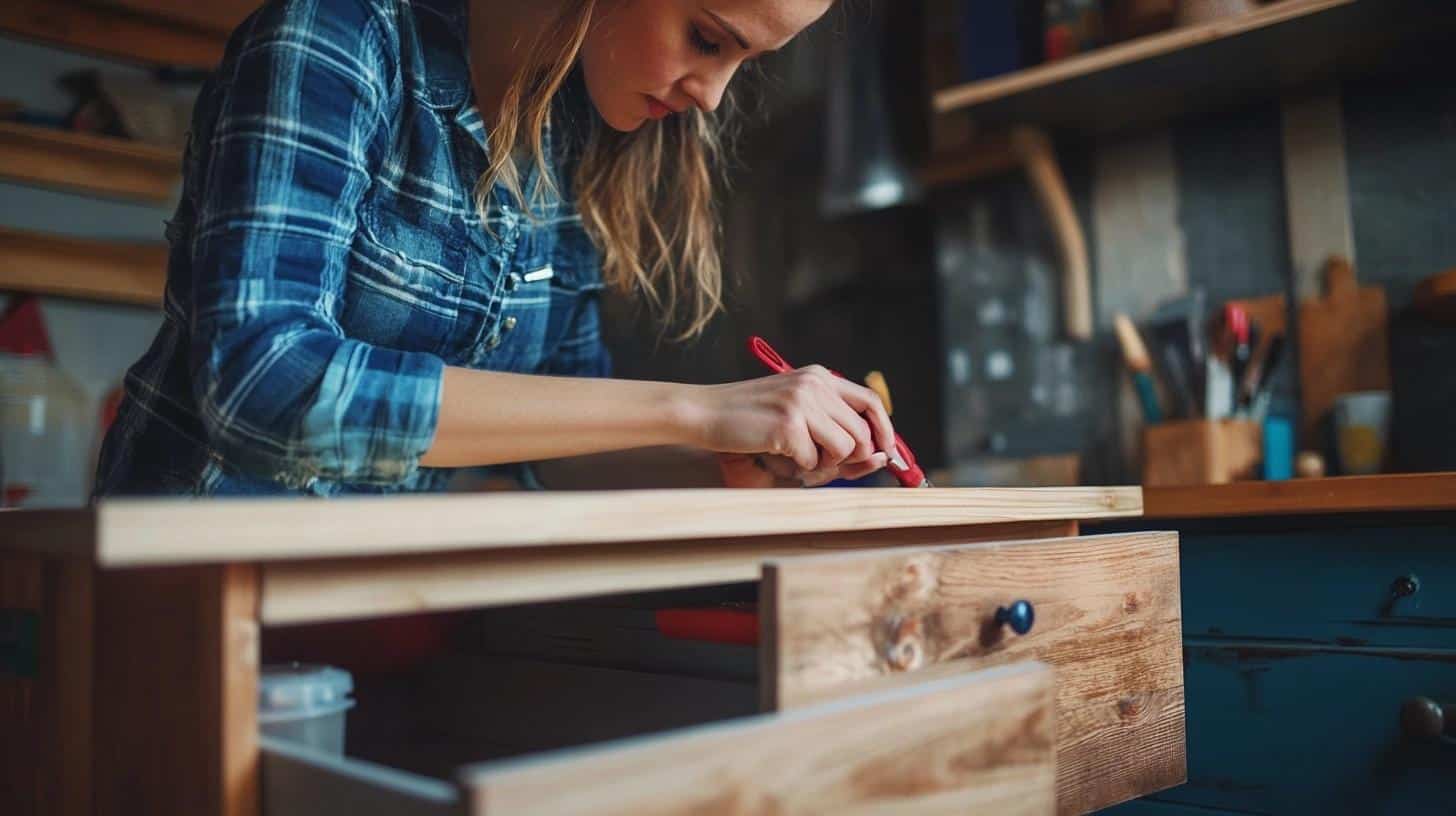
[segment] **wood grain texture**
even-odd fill
[[[472,814],[620,814],[627,815],[768,813],[780,814],[941,813],[1047,814],[1054,811],[1053,685],[1050,671],[1042,664],[1027,663],[849,698],[794,712],[768,715],[569,754],[469,768],[461,776]]]
[[[118,196],[152,202],[166,202],[172,197],[181,177],[181,154],[177,151],[119,139],[0,121],[0,176],[21,181],[78,192]]]
[[[882,674],[913,671],[945,661],[966,660],[979,668],[1033,659],[1052,664],[1057,674],[1058,812],[1066,814],[1087,812],[1181,783],[1186,777],[1177,535],[1172,533],[1147,533],[929,549],[912,553],[874,552],[787,559],[767,564],[760,597],[762,680],[766,708],[787,709],[836,697],[847,684]],[[1037,613],[1033,631],[1019,638],[995,623],[996,608],[1019,599],[1031,601]]]
[[[23,610],[36,616],[38,659],[34,677],[0,674],[0,722],[6,723],[0,734],[0,811],[25,816],[83,816],[91,813],[92,669],[92,567],[82,561],[43,561],[34,557],[12,556],[0,558],[0,608],[12,615]]]
[[[1071,487],[1065,488],[867,489],[843,490],[660,490],[607,492],[412,496],[315,502],[282,499],[205,502],[181,500],[115,500],[72,513],[31,515],[26,511],[0,515],[0,529],[22,535],[31,547],[46,552],[57,529],[56,548],[71,554],[88,543],[72,536],[94,512],[97,562],[108,567],[319,559],[610,543],[624,543],[963,526],[1028,521],[1083,520],[1138,516],[1141,512],[1141,487]]]
[[[152,65],[172,65],[210,70],[221,60],[226,38],[219,33],[198,31],[142,17],[130,12],[110,9],[75,0],[8,0],[0,6],[0,31],[20,38],[36,40],[53,46]]]
[[[1330,478],[1273,482],[1253,482],[1204,487],[1147,488],[1146,517],[1152,519],[1366,513],[1416,511],[1456,511],[1456,473],[1433,473]]]
[[[1076,522],[1053,521],[882,531],[570,547],[542,547],[480,552],[348,560],[271,563],[262,568],[262,622],[271,625],[332,621],[566,599],[616,593],[757,581],[764,560],[791,555],[873,548],[930,546],[981,541],[1028,539],[1076,535]]]
[[[100,301],[160,306],[166,276],[167,252],[164,244],[143,244],[75,239],[0,227],[0,289]]]
[[[256,707],[258,661],[256,612],[256,570],[248,565],[187,568],[103,571],[98,576],[95,703],[95,812],[100,816],[137,814],[218,814],[222,816],[254,816],[258,813]]]
[[[1352,4],[1357,0],[1287,0],[1256,12],[1178,28],[1010,74],[944,90],[934,96],[934,105],[937,112],[944,113],[1066,81],[1076,77],[1100,72],[1223,39],[1234,37],[1304,16],[1321,13],[1335,7]]]
[[[1346,393],[1371,390],[1389,390],[1390,384],[1386,297],[1382,287],[1358,287],[1354,269],[1346,259],[1336,257],[1328,260],[1325,267],[1325,294],[1323,298],[1301,302],[1299,313],[1299,365],[1301,388],[1301,440],[1306,447],[1324,450],[1322,426],[1328,419],[1337,397]]]

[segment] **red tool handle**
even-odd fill
[[[897,470],[893,465],[888,468],[903,487],[918,488],[928,484],[923,471],[919,466],[911,449],[897,433],[895,439],[898,457],[906,464],[905,470]],[[748,347],[751,353],[771,370],[777,373],[785,373],[792,370],[792,366],[762,337],[754,336],[749,339]],[[837,376],[847,379],[837,372],[832,372]]]

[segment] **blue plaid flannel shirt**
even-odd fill
[[[472,99],[466,52],[465,0],[272,0],[246,21],[231,38],[224,60],[199,97],[186,157],[182,198],[167,228],[170,252],[163,325],[150,349],[125,377],[125,399],[101,452],[95,493],[204,495],[384,493],[444,490],[453,472],[418,466],[436,431],[444,366],[572,376],[606,376],[611,366],[599,334],[600,262],[565,189],[562,201],[532,220],[497,188],[487,230],[477,214],[472,191],[486,164],[485,128]],[[554,135],[584,132],[585,108],[579,87],[558,104]],[[569,180],[570,144],[553,135],[551,153],[563,185]]]

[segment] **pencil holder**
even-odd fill
[[[1262,454],[1262,430],[1256,422],[1242,420],[1187,420],[1162,423],[1146,427],[1143,433],[1143,485],[1160,487],[1223,484],[1257,478]]]

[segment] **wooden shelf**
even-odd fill
[[[0,228],[0,290],[25,292],[101,301],[155,306],[160,304],[166,275],[167,250],[165,245],[140,244],[85,240]]]
[[[1284,0],[1247,14],[1159,33],[1044,65],[936,92],[933,107],[940,114],[966,110],[981,125],[1031,124],[1097,132],[1245,102],[1313,82],[1348,77],[1384,67],[1440,60],[1446,51],[1432,46],[1456,43],[1456,4],[1413,0]]]
[[[4,0],[0,5],[0,32],[62,48],[151,65],[167,65],[210,70],[220,62],[225,46],[225,35],[118,9],[84,3],[77,0]]]
[[[109,195],[155,202],[164,202],[170,199],[180,178],[181,154],[177,151],[119,139],[0,121],[0,177],[91,194]]]
[[[1456,511],[1456,473],[1432,473],[1315,479],[1272,482],[1247,482],[1216,486],[1145,488],[1145,517],[1152,519],[1273,516],[1278,515],[1317,515],[1355,513],[1429,511]]]

